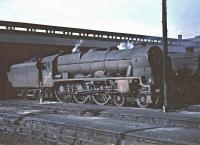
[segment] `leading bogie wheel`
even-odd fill
[[[119,106],[124,106],[126,101],[125,102],[126,99],[124,95],[116,95],[112,97],[114,98],[113,99],[114,105]]]
[[[143,108],[147,108],[149,105],[147,98],[147,95],[143,93],[139,93],[137,96],[136,100],[138,107]]]

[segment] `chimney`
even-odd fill
[[[178,40],[182,40],[182,35],[178,35]]]

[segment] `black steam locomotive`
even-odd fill
[[[62,102],[69,102],[73,101],[80,103],[93,102],[100,105],[104,105],[111,102],[117,106],[122,106],[128,102],[135,102],[139,107],[158,106],[162,103],[162,51],[160,47],[156,46],[146,46],[142,47],[136,47],[132,49],[119,50],[113,49],[104,50],[92,49],[86,52],[77,52],[69,54],[58,54],[41,59],[33,60],[24,63],[12,65],[8,74],[8,79],[14,89],[19,97],[24,95],[29,96],[50,97],[55,95],[58,100]],[[178,79],[180,75],[189,76],[189,77],[198,75],[199,65],[199,54],[195,53],[170,53],[168,68],[170,83],[178,82],[176,80],[183,81]],[[178,86],[171,85],[170,92],[176,92],[185,90],[182,86]]]

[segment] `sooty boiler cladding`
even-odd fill
[[[94,102],[100,105],[104,105],[111,102],[118,106],[122,106],[127,102],[136,102],[139,107],[147,107],[151,104],[154,105],[159,99],[161,95],[162,71],[162,50],[157,46],[153,46],[151,47],[147,47],[134,49],[99,51],[92,49],[84,53],[79,52],[70,54],[60,54],[44,58],[40,61],[36,61],[32,60],[21,64],[12,65],[8,76],[9,80],[14,88],[16,88],[17,95],[35,96],[44,97],[55,95],[58,100],[64,102],[69,102],[73,100],[79,103],[85,103],[89,101]]]

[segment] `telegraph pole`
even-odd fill
[[[167,32],[168,34],[167,25],[167,0],[162,0],[162,20],[163,36],[163,42],[162,40],[163,44],[163,91],[164,99],[163,112],[167,112],[168,110],[168,97],[169,93],[168,92],[168,86],[167,67],[168,51],[168,36]]]

